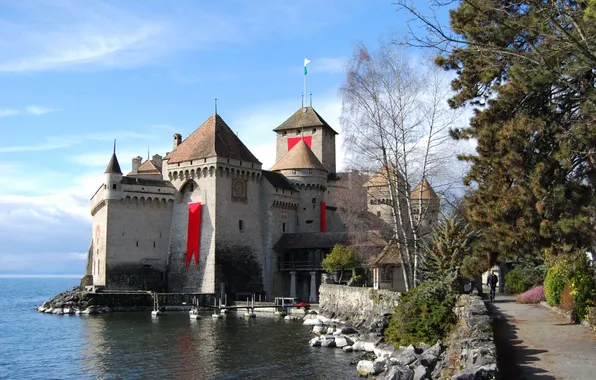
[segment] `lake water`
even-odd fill
[[[269,379],[358,379],[356,369],[348,363],[359,356],[337,349],[308,346],[311,328],[302,325],[301,321],[288,321],[262,316],[249,320],[232,316],[218,320],[208,317],[195,321],[189,320],[187,312],[171,312],[153,321],[149,313],[119,313],[85,316],[60,316],[37,313],[34,309],[52,296],[77,285],[78,278],[0,278],[0,379]]]

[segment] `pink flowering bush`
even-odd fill
[[[545,300],[544,290],[543,286],[538,286],[534,288],[527,291],[516,297],[517,303],[538,303]]]

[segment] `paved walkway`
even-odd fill
[[[529,380],[538,379],[591,380],[596,379],[596,333],[584,326],[572,324],[565,318],[545,307],[540,305],[527,305],[515,303],[514,297],[498,294],[495,301],[487,304],[489,311],[493,317],[499,369],[503,380]]]

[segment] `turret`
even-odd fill
[[[121,191],[121,183],[123,175],[116,155],[115,149],[104,173],[105,179],[106,199],[119,199],[119,195]]]

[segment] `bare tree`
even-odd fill
[[[372,53],[362,44],[357,46],[348,68],[346,81],[340,90],[342,101],[341,123],[345,136],[347,154],[353,165],[361,170],[381,170],[376,174],[384,179],[392,210],[394,240],[397,244],[407,289],[417,286],[418,282],[416,272],[422,246],[421,240],[426,232],[423,226],[434,203],[424,201],[423,193],[430,190],[420,186],[418,196],[411,194],[410,185],[416,180],[439,178],[454,155],[449,145],[448,129],[453,128],[459,114],[448,107],[446,101],[450,94],[448,85],[441,73],[432,67],[415,69],[408,65],[398,47],[393,44],[381,43],[379,51]]]

